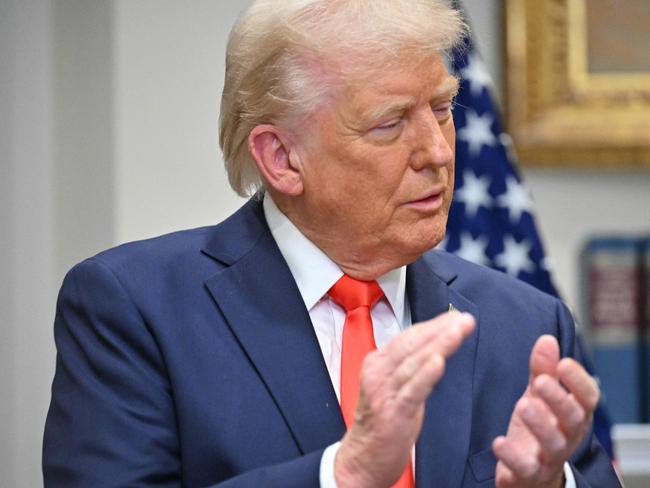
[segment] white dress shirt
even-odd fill
[[[267,193],[264,199],[264,209],[266,218],[272,234],[295,280],[311,319],[335,391],[340,403],[340,372],[342,333],[346,314],[344,310],[327,295],[328,290],[344,275],[337,265],[314,244],[303,235],[296,227],[278,208]],[[379,349],[411,324],[410,309],[406,303],[406,267],[400,267],[376,279],[385,295],[372,307],[371,312],[376,345]]]
[[[340,374],[342,333],[346,312],[328,296],[327,292],[345,273],[321,250],[302,233],[278,208],[269,195],[265,193],[263,203],[264,214],[273,237],[291,272],[310,316],[333,387],[340,403]],[[371,315],[374,331],[375,343],[379,349],[411,325],[411,314],[406,293],[406,267],[402,266],[376,279],[385,295],[371,308]],[[334,458],[341,442],[328,446],[321,459],[320,474],[321,488],[336,488],[334,473]],[[570,467],[565,463],[566,488],[576,488]]]

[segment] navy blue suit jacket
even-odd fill
[[[345,430],[339,406],[308,314],[295,283],[267,227],[260,202],[253,200],[218,226],[176,233],[111,249],[81,263],[69,271],[61,289],[55,321],[57,364],[45,434],[43,467],[46,487],[317,487],[320,458],[325,447],[341,439]],[[416,449],[416,479],[418,487],[473,487],[494,485],[495,460],[490,449],[494,437],[505,432],[515,403],[527,386],[529,351],[542,333],[557,336],[564,356],[574,354],[574,330],[571,317],[561,302],[503,274],[473,265],[435,250],[407,267],[407,292],[414,322],[426,320],[448,310],[449,304],[476,316],[478,327],[448,362],[446,373],[427,402],[424,423]],[[573,458],[578,486],[618,486],[606,456],[590,435]]]

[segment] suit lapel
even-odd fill
[[[336,395],[332,386],[311,321],[294,280],[266,225],[260,203],[248,204],[230,221],[226,221],[220,235],[233,237],[233,232],[240,238],[236,248],[225,243],[213,242],[204,252],[230,265],[206,281],[206,285],[224,316],[227,322],[282,414],[301,451],[307,453],[337,442],[343,436],[345,429]],[[240,230],[243,223],[246,231]]]
[[[467,338],[461,347],[447,362],[444,377],[436,386],[426,403],[422,430],[416,446],[416,482],[418,486],[461,486],[468,454],[472,420],[472,383],[476,350],[478,341],[478,330]],[[456,310],[472,313],[478,321],[478,310],[475,305],[464,298],[449,287],[455,276],[442,268],[436,268],[435,259],[429,262],[422,258],[409,266],[407,276],[407,287],[413,323],[424,321],[448,311],[451,304]]]

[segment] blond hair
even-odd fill
[[[403,58],[416,59],[448,52],[459,42],[466,28],[459,12],[451,7],[449,0],[256,0],[239,19],[231,32],[227,48],[226,71],[220,118],[220,142],[230,183],[233,189],[242,196],[251,195],[263,185],[256,165],[248,150],[248,137],[253,128],[261,124],[274,124],[282,126],[295,126],[316,110],[344,79],[355,71],[364,72],[373,69],[386,69]]]

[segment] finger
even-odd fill
[[[533,388],[536,395],[540,398],[544,400],[559,422],[559,427],[571,443],[581,438],[588,425],[588,416],[583,407],[575,398],[573,394],[571,394],[561,386],[557,380],[546,375],[542,375],[536,379]]]
[[[445,314],[447,323],[441,324],[441,329],[438,335],[429,341],[428,346],[430,346],[445,358],[449,358],[459,347],[465,338],[469,336],[473,331],[475,327],[475,320],[472,314],[455,312]]]
[[[520,412],[521,418],[530,431],[537,440],[540,447],[540,454],[542,462],[549,465],[555,465],[563,462],[565,453],[567,446],[567,440],[560,429],[558,420],[542,399],[530,397],[521,402]]]
[[[509,488],[517,486],[517,481],[514,476],[511,470],[503,463],[499,462],[497,465],[495,472],[495,486],[498,488]]]
[[[439,344],[438,352],[448,357],[456,350],[464,338],[471,333],[474,327],[474,320],[471,315],[454,312],[450,312],[441,315],[429,321],[420,323],[411,327],[391,341],[383,350],[387,357],[388,361],[392,362],[395,367],[405,359],[421,349],[426,348],[433,343]]]
[[[401,356],[401,361],[395,361],[392,372],[389,377],[389,385],[396,390],[411,380],[415,373],[421,370],[423,365],[428,362],[431,357],[440,356],[440,360],[444,363],[445,359],[458,349],[467,333],[473,326],[473,317],[466,315],[457,314],[451,317],[455,321],[446,325],[439,333],[426,344],[419,344],[419,348],[396,347],[396,354]],[[408,349],[409,353],[404,356],[404,349]],[[440,377],[435,377],[434,384],[438,381]],[[421,371],[426,374],[427,374],[428,368]]]
[[[559,361],[559,346],[556,338],[550,335],[542,335],[536,342],[532,350],[530,357],[530,378],[529,383],[531,384],[536,377],[542,374],[546,374],[555,377],[557,368]]]
[[[387,378],[383,385],[385,394],[409,405],[404,408],[410,409],[420,406],[418,402],[424,401],[444,373],[445,358],[458,348],[465,336],[473,330],[474,320],[471,315],[456,312],[441,316],[429,322],[419,324],[420,331],[407,331],[389,343],[387,347],[375,354],[367,356],[363,369],[382,372],[381,376]],[[429,339],[429,342],[422,342],[423,337]],[[425,331],[428,326],[433,331]]]
[[[405,409],[411,409],[417,408],[424,402],[443,375],[445,370],[445,360],[441,355],[436,354],[429,357],[426,361],[409,380],[404,383],[398,391],[396,398],[399,405],[405,405]],[[408,414],[408,412],[403,413]]]
[[[540,469],[540,464],[538,455],[539,451],[539,446],[531,445],[524,449],[515,442],[499,435],[493,442],[492,448],[494,453],[498,460],[502,462],[512,474],[515,479],[531,480]]]
[[[564,358],[558,366],[558,372],[560,379],[586,411],[589,416],[593,413],[598,403],[600,396],[600,391],[596,382],[577,361],[570,358]]]
[[[437,356],[444,362],[444,359],[435,344],[430,344],[415,351],[402,359],[402,361],[396,364],[392,371],[389,372],[386,384],[391,388],[398,391],[405,384],[411,380],[417,373],[422,372],[422,368],[432,357]]]

